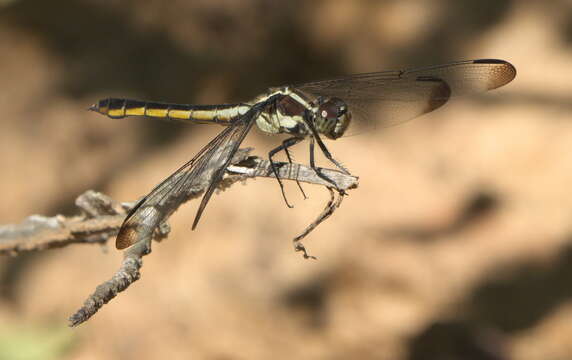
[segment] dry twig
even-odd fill
[[[65,246],[75,243],[105,243],[117,234],[125,217],[135,203],[118,203],[107,196],[90,190],[76,198],[76,205],[81,211],[80,215],[69,217],[58,215],[51,217],[32,215],[20,224],[0,226],[0,254],[16,255],[24,251],[41,250]],[[140,269],[142,265],[142,257],[151,252],[151,240],[165,238],[169,231],[166,221],[171,213],[160,218],[160,225],[150,234],[124,252],[124,258],[119,269],[111,279],[98,286],[75,314],[70,317],[70,326],[76,326],[87,320],[103,306],[140,277]],[[330,216],[340,204],[347,190],[357,187],[358,183],[357,177],[347,175],[337,170],[320,169],[321,173],[328,177],[336,185],[338,193],[337,201],[331,183],[318,176],[313,169],[299,164],[277,163],[278,175],[281,179],[292,180],[325,186],[330,190],[331,199],[322,213],[294,241],[295,251],[302,251],[305,258],[310,258],[300,241],[320,223]],[[218,188],[222,191],[237,182],[256,177],[274,177],[269,161],[248,154],[252,149],[239,149]],[[201,196],[205,189],[201,188],[188,193],[181,203]]]

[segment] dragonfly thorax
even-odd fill
[[[281,88],[276,90],[271,90],[268,95],[256,99],[254,103],[274,97],[273,101],[269,102],[266,108],[256,120],[257,126],[263,131],[272,134],[285,133],[300,137],[304,137],[310,135],[311,131],[308,126],[308,121],[314,126],[317,132],[331,139],[336,139],[344,134],[351,120],[351,115],[345,102],[337,97],[327,98],[318,98],[313,101],[309,101],[305,95],[297,91],[286,88]]]

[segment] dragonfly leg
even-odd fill
[[[331,184],[337,189],[337,186],[335,182],[331,179],[322,173],[320,169],[315,165],[314,152],[314,139],[313,136],[310,140],[310,166],[316,173],[319,177]],[[349,174],[349,173],[346,168],[341,167],[341,165],[338,166],[335,161],[331,161],[343,170],[345,173]],[[343,193],[341,192],[346,193],[342,190],[338,190],[338,192]]]
[[[340,163],[335,159],[333,157],[325,145],[320,138],[317,133],[314,136],[315,140],[327,159],[331,161],[334,164],[343,172],[347,175],[351,175],[351,174],[348,169],[347,169]]]
[[[293,163],[292,158],[289,150],[288,149],[289,146],[283,147],[286,154],[289,163],[292,167]],[[299,182],[297,177],[296,176],[295,180],[305,200],[306,199],[308,198],[305,193],[302,187],[300,182]],[[302,140],[300,139],[290,146],[292,146]]]
[[[290,156],[287,149],[292,146],[300,142],[304,138],[293,137],[287,139],[283,141],[282,145],[281,145],[270,151],[268,155],[271,167],[274,174],[280,186],[283,197],[286,204],[289,208],[293,208],[293,206],[289,204],[284,191],[284,187],[282,182],[278,174],[275,162],[273,160],[273,156],[280,151],[285,150],[290,164],[292,164]],[[297,179],[296,181],[301,189],[305,197],[306,197]]]

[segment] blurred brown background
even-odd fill
[[[269,87],[345,74],[426,65],[472,58],[500,58],[512,62],[519,72],[514,83],[483,96],[459,99],[436,112],[398,127],[328,143],[332,153],[360,178],[360,187],[347,197],[339,210],[304,242],[317,261],[306,261],[292,249],[291,240],[320,212],[329,195],[320,187],[304,186],[311,199],[303,201],[295,184],[287,184],[287,192],[296,209],[286,208],[275,180],[257,179],[214,196],[196,232],[189,229],[198,204],[187,204],[171,218],[172,234],[144,259],[143,278],[77,329],[66,329],[66,320],[99,283],[112,276],[122,256],[115,248],[83,245],[0,260],[0,359],[492,359],[572,359],[572,150],[572,5],[569,1],[491,0],[286,1],[254,0],[203,1],[0,0],[0,223],[18,223],[30,214],[71,214],[75,197],[87,189],[102,191],[121,201],[136,200],[193,155],[221,129],[213,126],[185,126],[147,119],[112,120],[85,110],[100,97],[116,96],[185,103],[213,103],[246,101]],[[278,140],[253,131],[244,144],[263,157]],[[297,162],[307,162],[307,145],[299,145],[295,151]]]

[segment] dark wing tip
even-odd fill
[[[504,60],[496,59],[481,59],[477,60],[473,60],[473,64],[478,64],[491,65],[487,68],[489,69],[488,76],[488,90],[496,89],[505,85],[512,81],[516,76],[517,71],[515,67],[510,63]]]
[[[476,59],[478,60],[473,60],[473,63],[480,64],[511,64],[507,62],[507,61],[499,59]]]
[[[138,238],[138,233],[136,227],[132,225],[127,224],[123,224],[117,236],[116,241],[116,247],[119,251],[127,248],[137,242]]]

